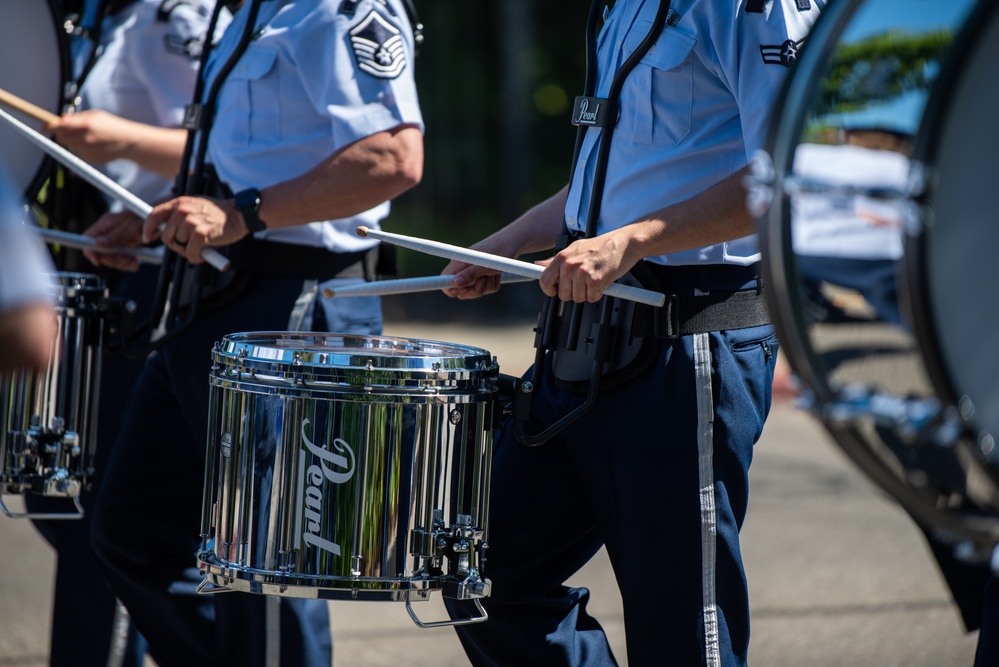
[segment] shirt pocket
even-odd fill
[[[276,70],[277,52],[272,49],[254,48],[252,44],[232,70],[223,86],[226,103],[220,106],[217,118],[224,119],[229,125],[229,141],[236,146],[245,146],[263,141],[277,141],[281,140],[280,115],[280,93]]]
[[[621,110],[618,131],[621,138],[639,143],[661,146],[676,146],[690,133],[693,102],[693,72],[692,53],[696,40],[668,27],[663,29],[660,37],[627,78],[621,92]],[[651,22],[636,22],[625,39],[625,53],[633,53],[651,29]]]

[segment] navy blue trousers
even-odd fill
[[[273,644],[267,630],[268,605],[275,602],[265,596],[239,592],[199,595],[194,591],[201,578],[195,566],[202,512],[205,447],[208,422],[209,376],[212,346],[228,334],[246,331],[283,331],[302,286],[302,280],[255,278],[237,300],[201,316],[192,327],[152,354],[135,386],[131,406],[125,416],[95,504],[92,531],[92,544],[114,589],[148,642],[150,654],[161,667],[240,666],[264,665]],[[327,602],[319,600],[280,598],[280,664],[285,667],[331,665],[332,651]]]
[[[486,574],[493,584],[491,596],[483,600],[489,621],[455,628],[473,665],[531,667],[617,665],[600,624],[587,613],[588,590],[563,584],[605,545],[622,595],[629,665],[636,667],[712,665],[734,667],[745,664],[749,638],[749,605],[738,535],[747,511],[749,465],[771,404],[771,386],[778,344],[772,325],[700,335],[700,360],[709,347],[710,365],[701,367],[701,377],[710,376],[710,406],[698,398],[693,335],[664,344],[654,368],[627,385],[603,391],[594,410],[547,443],[533,448],[518,443],[508,422],[498,436],[492,478]],[[532,403],[532,415],[539,424],[550,424],[582,402],[583,396],[560,391],[547,371]],[[453,617],[474,616],[470,603],[445,600]]]

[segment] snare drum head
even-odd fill
[[[841,447],[871,477],[899,499],[919,520],[990,547],[999,535],[999,522],[977,519],[999,513],[999,474],[974,454],[974,438],[941,385],[933,353],[926,348],[926,317],[911,288],[911,235],[921,227],[925,209],[916,192],[923,159],[915,151],[925,141],[927,109],[936,105],[946,78],[955,71],[952,62],[964,49],[967,31],[985,3],[968,0],[917,3],[910,0],[840,0],[829,5],[813,29],[785,89],[767,151],[753,167],[758,181],[773,184],[755,193],[754,200],[769,203],[765,213],[757,208],[772,310],[784,350],[816,412]],[[950,297],[936,318],[947,312],[954,331],[936,333],[953,339],[954,355],[966,355],[966,365],[984,346],[959,323],[972,298],[970,292],[960,304]],[[972,234],[947,234],[955,248],[935,243],[926,263],[954,277],[966,268],[959,258]],[[959,147],[952,147],[946,180],[962,181],[970,168],[986,180],[995,170],[986,166],[984,145],[981,166],[963,164]],[[986,243],[965,256],[977,263],[996,243]],[[933,283],[940,292],[953,290],[953,280]],[[954,204],[947,218],[969,211]],[[979,102],[975,113],[988,114],[989,103]],[[965,219],[962,224],[978,231],[981,226]],[[983,291],[977,292],[982,304],[990,301]],[[995,271],[995,260],[980,272]],[[970,185],[954,192],[970,195]],[[995,230],[981,237],[995,239]]]
[[[68,80],[68,53],[65,33],[57,16],[54,3],[50,0],[32,0],[19,2],[4,3],[0,32],[0,88],[52,113],[60,113],[63,83]],[[16,190],[23,194],[30,191],[45,158],[44,152],[7,124],[0,121],[0,159]],[[40,129],[41,123],[7,107],[3,109],[10,114],[33,129]]]

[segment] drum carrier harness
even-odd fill
[[[536,354],[530,378],[513,378],[511,411],[516,439],[526,446],[541,446],[593,409],[601,389],[616,387],[646,372],[658,359],[661,342],[695,333],[757,326],[771,323],[761,284],[756,290],[681,297],[667,292],[664,306],[653,307],[604,295],[597,303],[564,302],[557,296],[545,298],[534,329]],[[570,188],[587,128],[601,128],[585,233],[581,236],[567,229],[558,237],[555,250],[560,251],[576,240],[596,236],[613,131],[619,116],[618,100],[626,78],[657,41],[666,25],[675,25],[676,14],[670,10],[671,0],[661,0],[650,31],[614,76],[606,98],[596,98],[597,23],[601,15],[601,0],[592,0],[586,27],[586,69],[584,95],[576,97],[571,122],[578,127],[569,181]],[[548,353],[557,386],[563,390],[587,395],[583,403],[539,432],[528,433],[533,393],[543,378]],[[662,292],[655,264],[641,260],[619,282]]]

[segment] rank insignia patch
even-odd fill
[[[789,39],[779,45],[774,45],[770,46],[764,45],[760,46],[761,53],[764,63],[769,64],[778,64],[789,68],[796,60],[798,51],[804,43],[804,39],[797,41]]]
[[[375,10],[371,10],[365,18],[350,31],[351,44],[360,69],[378,78],[396,78],[406,66],[406,60],[403,39],[399,29],[387,21]]]

